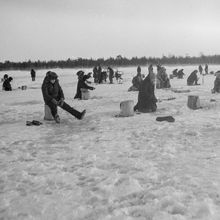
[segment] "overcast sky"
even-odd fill
[[[121,55],[129,58],[134,56],[159,57],[163,55],[183,55],[198,56],[201,52],[207,55],[220,54],[220,0],[0,0],[0,61],[11,60],[11,61],[38,60],[53,60],[82,57],[87,58],[95,58],[102,57],[106,58]]]

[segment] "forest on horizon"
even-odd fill
[[[72,59],[53,61],[55,60],[47,61],[31,61],[31,60],[20,62],[14,62],[10,61],[0,62],[0,70],[21,70],[38,69],[61,68],[81,68],[86,67],[90,68],[99,65],[106,67],[111,66],[111,67],[134,66],[140,65],[142,66],[151,64],[155,65],[159,64],[164,65],[179,65],[212,64],[220,64],[220,55],[211,55],[209,56],[205,55],[201,55],[196,57],[186,56],[185,57],[179,56],[178,57],[174,56],[164,56],[160,58],[152,57],[147,58],[145,57],[133,57],[129,59],[120,55],[115,58],[111,57],[106,59],[102,58],[95,59],[89,58],[91,59],[83,58]]]

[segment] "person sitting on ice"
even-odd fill
[[[157,108],[156,101],[157,103],[157,100],[154,93],[154,89],[155,75],[152,70],[150,70],[148,75],[147,76],[143,81],[141,84],[140,89],[138,95],[138,101],[136,105],[134,107],[134,111],[137,111],[145,113],[150,112],[155,112]]]
[[[76,94],[74,98],[75,99],[82,99],[82,94],[81,89],[86,89],[93,90],[96,88],[87,85],[86,83],[86,79],[87,80],[89,76],[88,75],[84,75],[84,73],[85,72],[81,71],[76,75],[78,75],[78,79],[77,88]]]
[[[187,79],[187,84],[188,86],[195,85],[201,85],[199,84],[198,83],[198,79],[199,79],[197,75],[198,71],[199,70],[194,70],[189,76]]]
[[[212,89],[212,93],[220,93],[220,71],[219,71],[217,72],[216,73],[216,78],[214,82],[214,88]]]
[[[127,90],[130,91],[139,91],[141,84],[143,80],[141,73],[141,71],[140,66],[138,66],[137,70],[137,74],[134,78],[133,76],[132,82],[132,86]]]
[[[178,79],[182,79],[184,75],[184,74],[183,70],[185,69],[180,69],[177,73],[177,77]]]
[[[64,96],[63,91],[59,83],[57,74],[55,72],[49,71],[48,71],[43,81],[42,87],[41,87],[44,100],[45,104],[48,105],[51,111],[51,113],[53,117],[57,123],[60,123],[60,118],[58,114],[57,113],[57,106],[61,107],[63,109],[68,112],[75,117],[80,120],[83,119],[84,116],[86,112],[86,110],[84,110],[81,112],[78,111],[67,104],[64,100]]]
[[[172,72],[173,77],[177,77],[178,69],[174,69]]]
[[[158,66],[157,71],[157,84],[156,86],[158,89],[163,88],[169,88],[171,87],[169,78],[166,72],[166,71],[165,67]]]
[[[3,83],[3,90],[8,91],[12,91],[11,81],[14,79],[11,77],[7,78],[6,78]]]

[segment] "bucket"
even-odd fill
[[[26,87],[28,86],[25,85],[21,86],[22,91],[23,90],[26,90],[28,88]]]
[[[127,117],[132,116],[134,115],[134,111],[133,107],[134,109],[134,104],[133,100],[127,100],[120,103],[120,111],[121,109],[120,116],[123,117]]]
[[[191,109],[195,110],[200,108],[200,101],[199,96],[189,95],[188,98],[187,106]]]
[[[51,111],[48,105],[45,104],[44,107],[44,114],[45,112],[44,120],[46,120],[50,121],[54,120],[53,115],[52,117]]]
[[[90,93],[88,89],[81,88],[81,99],[84,100],[88,100],[90,97]]]

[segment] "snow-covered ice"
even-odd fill
[[[132,117],[115,117],[120,111],[119,106],[121,101],[130,100],[137,102],[137,92],[126,92],[131,85],[131,79],[136,73],[136,67],[120,68],[123,72],[124,84],[106,84],[96,85],[96,90],[91,91],[91,100],[74,100],[77,79],[76,75],[77,69],[56,69],[67,102],[79,110],[87,109],[87,114],[82,121],[77,120],[67,113],[60,109],[61,124],[43,121],[44,107],[40,86],[47,70],[38,70],[36,82],[31,82],[29,71],[7,71],[1,72],[1,76],[6,72],[14,78],[13,87],[17,88],[23,85],[27,85],[27,90],[17,89],[11,92],[0,91],[0,219],[41,219],[108,220],[220,220],[220,94],[211,94],[215,77],[211,75],[205,76],[205,85],[186,87],[186,76],[182,79],[171,79],[172,88],[183,89],[190,89],[191,93],[175,93],[169,89],[156,90],[156,95],[159,99],[176,98],[172,100],[159,102],[157,113],[136,114]],[[187,98],[189,94],[199,95],[202,108],[197,110],[187,109]],[[175,118],[175,123],[157,122],[155,117],[171,115]],[[43,125],[30,127],[25,125],[27,120],[42,120]],[[198,66],[184,66],[184,71],[187,75]],[[170,75],[172,70],[179,67],[166,66],[167,71]],[[219,66],[209,66],[210,71],[218,71]],[[142,72],[147,74],[147,67],[142,67]],[[86,73],[92,69],[85,69]],[[211,98],[217,101],[211,102]]]

